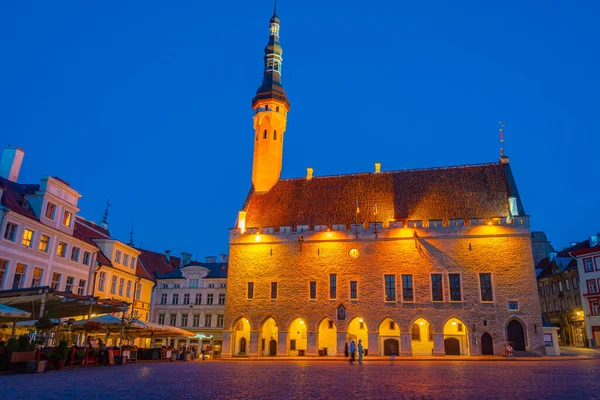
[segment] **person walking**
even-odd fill
[[[356,343],[353,339],[350,343],[349,348],[350,356],[349,363],[350,365],[354,365],[355,358],[356,354]]]
[[[362,342],[362,339],[359,339],[358,342],[358,361],[359,365],[361,365],[363,364],[362,360],[363,358],[364,350]]]
[[[346,341],[344,349],[344,353],[345,357],[349,357],[348,341],[347,343]]]

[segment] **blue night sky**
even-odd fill
[[[381,161],[383,171],[498,161],[498,120],[505,122],[506,148],[527,213],[532,216],[532,230],[544,230],[557,248],[600,231],[598,169],[600,90],[598,40],[600,36],[600,1],[516,1],[494,2],[307,0],[278,2],[284,60],[282,81],[291,103],[284,148],[283,177],[303,177],[309,165],[319,175],[373,171],[373,162]],[[0,146],[19,145],[26,152],[19,183],[36,183],[43,173],[61,177],[82,194],[80,215],[99,222],[107,199],[112,203],[109,218],[111,234],[127,243],[131,222],[135,221],[135,244],[157,251],[192,252],[195,257],[228,252],[228,235],[250,187],[253,145],[251,100],[262,79],[263,51],[268,39],[272,1],[105,1],[37,2],[5,0],[0,7],[0,75]]]

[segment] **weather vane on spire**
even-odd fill
[[[130,240],[128,244],[130,246],[134,246],[134,221],[132,221],[131,229],[130,234]]]
[[[504,145],[504,133],[503,129],[506,125],[501,121],[498,122],[500,128],[499,129],[500,149],[500,156],[503,157],[505,156],[503,147]]]
[[[105,210],[102,221],[100,222],[103,224],[107,224],[107,218],[109,214],[108,210],[111,205],[109,201],[107,201]]]

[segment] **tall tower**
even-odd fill
[[[255,111],[254,118],[254,152],[252,178],[254,189],[256,193],[268,192],[275,184],[279,180],[282,166],[283,146],[284,133],[286,128],[286,120],[290,105],[281,83],[282,57],[282,49],[279,43],[279,35],[280,21],[275,12],[270,20],[270,35],[268,44],[265,48],[263,81],[252,101],[252,107]]]

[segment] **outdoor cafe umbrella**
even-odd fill
[[[31,317],[31,313],[20,310],[0,303],[0,322],[12,322],[12,329],[11,336],[15,336],[16,325],[17,319],[23,319]]]

